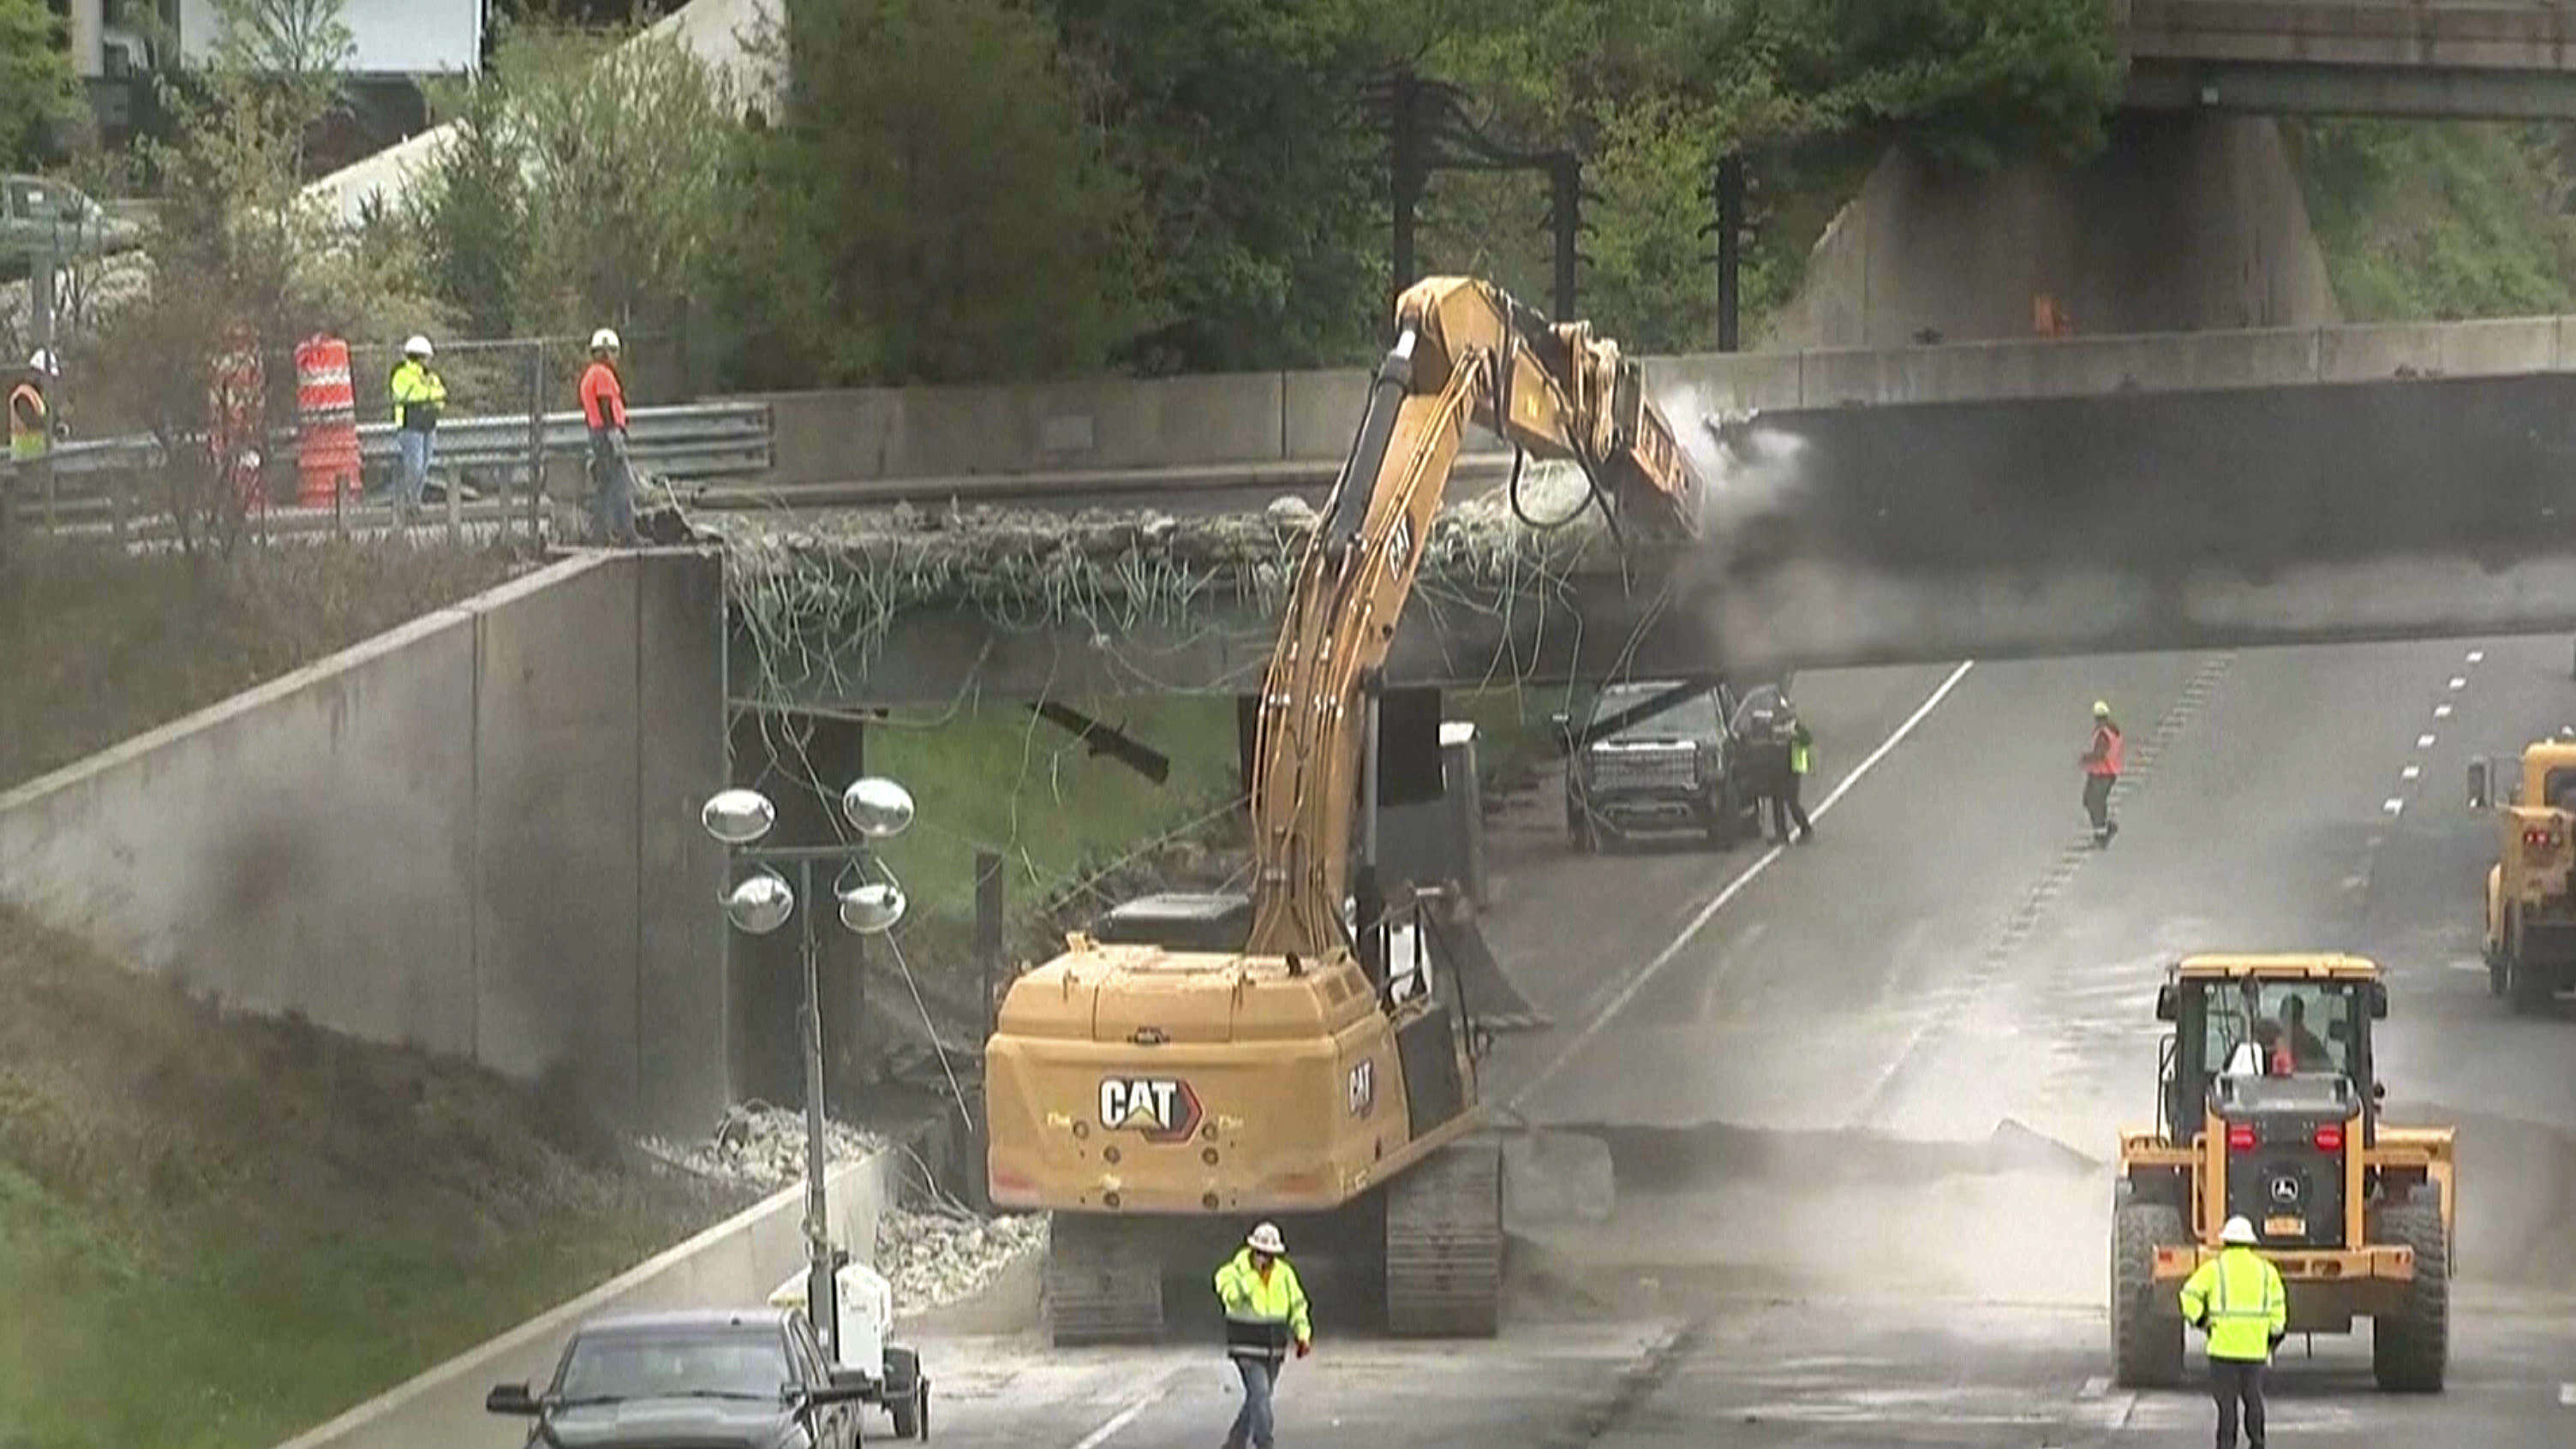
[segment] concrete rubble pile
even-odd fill
[[[890,1280],[898,1315],[945,1306],[973,1296],[989,1286],[1013,1262],[1043,1249],[1047,1239],[1047,1219],[1041,1214],[979,1218],[960,1209],[942,1207],[929,1210],[890,1209],[880,1216],[875,1267]]]
[[[701,1175],[768,1194],[803,1181],[807,1130],[802,1112],[755,1102],[731,1109],[708,1140],[690,1144],[675,1144],[662,1139],[647,1139],[643,1146],[655,1156]],[[838,1122],[826,1121],[826,1137],[832,1162],[859,1161],[884,1147],[884,1138]]]

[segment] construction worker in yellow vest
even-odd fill
[[[1273,1449],[1275,1429],[1273,1401],[1276,1379],[1291,1347],[1301,1360],[1312,1350],[1308,1301],[1293,1267],[1286,1261],[1284,1243],[1275,1224],[1264,1222],[1253,1228],[1241,1250],[1215,1274],[1215,1287],[1226,1314],[1228,1353],[1240,1372],[1245,1400],[1225,1440],[1226,1449]]]
[[[415,334],[404,343],[401,359],[389,374],[389,389],[396,428],[400,462],[394,498],[397,507],[407,512],[422,506],[429,471],[434,460],[435,431],[448,394],[441,378],[431,367],[434,348],[427,337]]]
[[[2277,1268],[2253,1249],[2258,1240],[2250,1220],[2234,1215],[2222,1226],[2220,1254],[2200,1264],[2180,1291],[2183,1321],[2206,1331],[2211,1391],[2217,1406],[2216,1449],[2236,1449],[2240,1402],[2249,1449],[2266,1449],[2263,1378],[2271,1355],[2287,1333],[2286,1287]]]

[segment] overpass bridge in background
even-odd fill
[[[2124,102],[2136,109],[2461,118],[2576,118],[2576,20],[2563,0],[2113,0],[2120,50],[2131,67]]]
[[[1649,387],[1688,435],[1701,417],[1750,417],[1730,450],[1699,434],[1718,503],[1708,547],[1619,576],[1573,577],[1541,599],[1425,598],[1399,636],[1392,682],[1447,687],[1982,657],[2073,654],[2576,629],[2576,316],[2495,321],[1648,359]],[[700,502],[795,508],[989,501],[1064,509],[1115,504],[1253,512],[1287,491],[1317,497],[1335,475],[1360,417],[1367,375],[1353,371],[770,396],[778,471],[756,489],[703,492]],[[1267,656],[1273,621],[1248,605],[1215,606],[1169,628],[1142,616],[1113,628],[1013,628],[965,611],[912,613],[865,656],[813,660],[801,678],[771,680],[787,698],[832,709],[938,705],[972,692],[1015,698],[1251,689]],[[1509,456],[1483,437],[1466,463],[1470,487],[1504,476]]]

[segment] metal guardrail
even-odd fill
[[[636,465],[667,478],[686,480],[751,477],[768,472],[772,464],[772,416],[768,403],[746,403],[634,408],[629,411],[629,453]],[[531,419],[526,415],[455,417],[442,420],[437,431],[436,466],[508,471],[524,477],[530,453]],[[159,445],[147,436],[61,442],[52,452],[54,473],[61,479],[150,468],[159,461]],[[545,457],[579,456],[588,450],[588,431],[579,411],[544,414],[540,442]],[[391,465],[398,453],[394,427],[389,421],[358,425],[362,458],[366,463]],[[296,435],[291,429],[270,434],[269,453],[282,461],[291,457]]]

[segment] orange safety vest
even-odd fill
[[[2097,727],[2094,742],[2093,757],[2087,761],[2086,770],[2089,775],[2115,777],[2121,774],[2124,749],[2123,737],[2117,726],[2106,723]]]
[[[627,420],[621,382],[613,367],[605,361],[592,361],[580,378],[579,393],[586,426],[593,432],[626,428]]]

